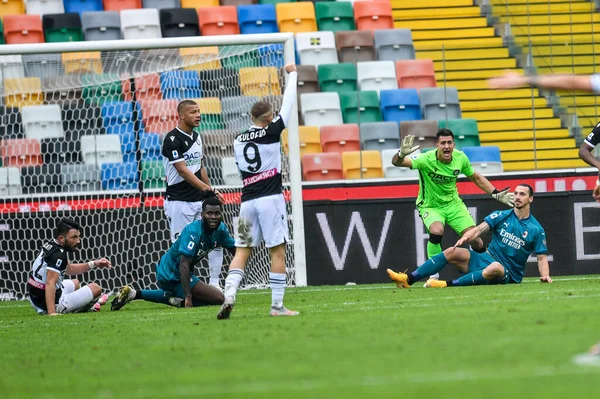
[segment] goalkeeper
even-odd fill
[[[455,149],[454,133],[448,129],[441,129],[437,132],[436,150],[410,156],[420,146],[413,146],[415,136],[409,135],[402,140],[400,151],[392,158],[392,165],[400,167],[408,167],[419,171],[419,189],[416,205],[420,216],[429,234],[429,239],[427,245],[427,254],[429,259],[443,252],[441,244],[444,233],[445,225],[449,225],[455,232],[461,236],[475,227],[475,223],[467,208],[459,196],[456,184],[456,180],[461,173],[474,183],[483,191],[507,206],[513,207],[513,193],[509,193],[509,187],[499,191],[483,176],[474,170],[469,160],[463,152]],[[477,238],[470,243],[474,252],[483,253],[486,249],[481,238]],[[431,278],[438,278],[437,274]]]

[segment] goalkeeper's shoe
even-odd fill
[[[135,298],[136,294],[136,290],[131,287],[127,285],[122,287],[117,296],[111,303],[111,311],[116,311],[122,308],[126,304],[130,302]]]
[[[102,306],[108,302],[109,296],[106,294],[102,294],[95,304],[91,307],[90,311],[93,312],[98,312],[100,311]]]
[[[405,273],[400,272],[398,273],[390,269],[386,269],[389,276],[396,284],[399,288],[409,288],[410,286],[408,283],[408,275]]]
[[[428,279],[425,285],[426,288],[445,288],[448,286],[447,285],[446,281],[434,279]]]
[[[280,307],[273,307],[272,305],[269,315],[272,316],[295,316],[299,315],[299,311],[293,311],[286,308],[284,306]]]
[[[217,315],[217,319],[220,320],[229,319],[235,303],[235,298],[231,296],[227,297],[226,297],[224,302]]]

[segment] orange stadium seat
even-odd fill
[[[349,151],[360,151],[360,137],[359,126],[356,124],[345,124],[341,125],[337,125],[321,126],[321,140],[323,152],[332,152],[341,153]]]
[[[276,12],[280,32],[291,32],[295,33],[304,32],[313,32],[318,30],[317,27],[314,6],[312,2],[299,2],[297,3],[280,3],[276,4]]]
[[[270,95],[280,95],[281,93],[277,68],[273,67],[258,67],[254,68],[242,68],[239,70],[240,78],[240,84],[243,96],[256,96],[260,97]]]
[[[215,7],[220,5],[220,4],[219,0],[181,0],[181,8],[192,8],[211,7]]]
[[[4,139],[0,145],[0,154],[3,161],[3,166],[8,167],[15,167],[38,166],[43,164],[43,160],[40,141],[36,139]]]
[[[352,152],[346,152],[342,153],[342,161],[345,177],[347,179],[376,178],[380,178],[384,177],[382,166],[381,151],[354,151]]]
[[[4,31],[6,44],[45,43],[41,17],[38,15],[7,15],[3,17]]]
[[[304,154],[301,159],[303,174],[303,180],[308,181],[335,180],[340,180],[344,178],[343,172],[342,161],[341,157],[339,153],[323,153],[319,154]]]
[[[0,16],[5,16],[9,15],[14,16],[18,15],[25,14],[25,6],[23,0],[2,0],[0,3]]]
[[[232,35],[240,33],[238,23],[237,10],[235,6],[221,6],[219,7],[204,7],[198,9],[199,23],[202,36],[225,35]]]
[[[23,106],[38,105],[43,104],[44,98],[42,90],[41,79],[36,77],[26,78],[4,79],[4,105],[7,107],[12,107],[19,108]]]
[[[103,0],[104,11],[119,11],[127,9],[137,9],[142,8],[142,0]]]
[[[177,124],[180,116],[177,113],[177,106],[180,100],[147,100],[142,102],[141,101],[143,122],[144,122],[146,133],[159,133],[157,134],[167,133],[173,129]]]
[[[162,96],[160,80],[160,76],[155,73],[134,78],[136,93],[136,101],[149,100],[161,100]],[[126,101],[132,101],[131,84],[130,80],[125,80],[122,82],[123,92]]]
[[[358,30],[369,30],[390,29],[394,28],[392,13],[391,3],[387,1],[360,1],[354,3],[354,10],[355,22]]]
[[[102,67],[101,54],[98,50],[97,52],[86,52],[62,53],[62,60],[64,71],[66,75],[73,74],[102,74]]]
[[[396,76],[399,88],[411,88],[418,89],[428,87],[436,87],[436,81],[434,65],[432,59],[421,59],[417,60],[404,60],[396,61]]]

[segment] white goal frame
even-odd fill
[[[104,51],[169,49],[174,48],[199,47],[237,45],[255,45],[284,44],[284,64],[295,63],[295,49],[293,33],[274,33],[270,34],[259,34],[191,37],[152,39],[76,42],[0,45],[0,56],[11,55],[58,53]],[[292,216],[295,280],[295,286],[307,286],[303,207],[301,171],[297,105],[295,102],[287,128],[288,132],[289,158],[289,174],[291,193]]]

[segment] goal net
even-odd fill
[[[0,255],[0,295],[2,299],[24,298],[30,268],[43,242],[51,237],[57,220],[65,216],[77,219],[84,227],[82,249],[72,255],[72,263],[107,256],[114,265],[112,270],[95,270],[82,277],[82,281],[97,281],[112,293],[126,283],[138,288],[156,288],[154,276],[157,262],[170,246],[168,222],[163,210],[165,179],[161,153],[162,138],[178,123],[177,103],[185,98],[198,102],[202,116],[199,131],[202,140],[205,166],[211,181],[225,195],[224,222],[235,235],[242,184],[233,156],[233,138],[251,125],[249,109],[260,98],[268,101],[278,110],[285,85],[283,69],[284,59],[283,39],[269,43],[137,49],[132,41],[130,49],[70,52],[14,54],[0,56],[3,104],[0,108],[1,125],[0,138],[0,229],[3,235]],[[261,247],[255,250],[248,265],[243,288],[267,287],[270,261],[267,248]],[[288,208],[291,241],[286,252],[287,279],[290,285],[295,285],[294,240],[289,163],[285,150],[282,172]],[[208,264],[205,259],[195,267],[195,273],[208,281]],[[223,283],[231,257],[226,250],[221,277]]]

